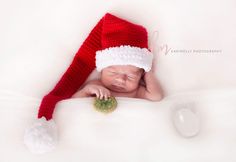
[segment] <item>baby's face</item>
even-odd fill
[[[103,69],[101,73],[101,82],[108,88],[113,91],[120,92],[131,92],[138,88],[140,80],[144,71],[143,69],[130,65],[116,65],[114,66],[110,66],[106,68]]]

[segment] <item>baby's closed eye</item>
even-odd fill
[[[108,74],[111,75],[116,75],[117,73],[118,72],[111,71],[110,70]]]
[[[138,79],[137,78],[137,76],[133,75],[128,75],[127,77],[132,80]]]

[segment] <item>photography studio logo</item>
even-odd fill
[[[166,55],[183,54],[193,54],[204,55],[208,54],[215,55],[220,54],[222,53],[222,49],[215,49],[211,48],[207,49],[178,49],[170,47],[168,44],[159,44],[158,41],[159,35],[158,31],[154,31],[153,36],[152,34],[151,45],[151,49],[156,51],[157,53]]]

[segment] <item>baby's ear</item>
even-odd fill
[[[145,70],[143,69],[142,68],[141,77],[142,78],[143,78],[145,74]]]

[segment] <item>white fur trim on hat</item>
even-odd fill
[[[54,149],[57,143],[57,128],[55,123],[52,119],[48,121],[43,117],[41,118],[36,120],[30,127],[26,129],[24,136],[24,143],[32,153],[39,154],[45,153],[50,151]]]
[[[152,65],[153,55],[148,49],[144,48],[134,47],[127,45],[126,46],[112,47],[104,49],[105,50],[96,51],[96,67],[99,72],[103,69],[109,66],[116,65],[132,65],[137,67],[142,68],[147,72],[151,70]]]

